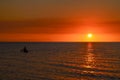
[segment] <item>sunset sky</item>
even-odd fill
[[[43,41],[48,42],[61,41],[66,42],[70,41],[75,42],[84,42],[88,41],[97,42],[108,42],[115,41],[120,42],[120,0],[0,0],[0,41],[3,42],[15,42],[23,41],[28,42],[35,41],[39,42]],[[87,38],[87,34],[92,32],[93,36],[92,38]]]

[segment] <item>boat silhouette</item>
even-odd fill
[[[25,46],[22,50],[21,48],[21,52],[28,53],[29,52]]]

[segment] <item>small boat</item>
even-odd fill
[[[21,52],[28,53],[28,51],[26,47],[25,46],[22,50],[21,48]]]

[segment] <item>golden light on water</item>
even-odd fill
[[[91,68],[95,67],[95,57],[93,52],[92,43],[88,43],[87,50],[87,54],[85,59],[86,63],[87,64],[83,67],[89,68]]]

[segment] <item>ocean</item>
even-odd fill
[[[118,42],[94,42],[90,43],[86,42],[31,42],[27,43],[23,42],[1,42],[0,45],[0,80],[120,80],[120,43]],[[29,52],[27,53],[21,52],[21,49],[23,49],[25,45]]]

